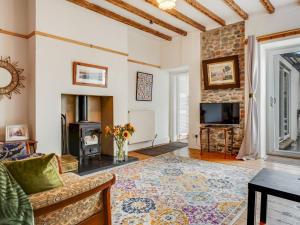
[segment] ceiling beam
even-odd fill
[[[271,2],[268,0],[260,0],[261,3],[268,12],[269,13],[271,14],[275,12],[275,9]]]
[[[148,27],[136,22],[135,21],[122,16],[115,13],[98,5],[91,3],[86,0],[66,0],[68,1],[75,4],[87,9],[88,9],[97,13],[115,20],[133,27],[143,31],[149,33],[166,40],[171,41],[172,39],[172,37],[167,35]]]
[[[175,9],[172,9],[168,10],[161,10],[163,11],[182,21],[202,31],[206,31],[206,30],[205,26],[186,16]],[[144,0],[148,3],[158,8],[159,8],[158,3],[157,4],[156,0]]]
[[[138,8],[137,8],[134,6],[129,4],[122,0],[105,0],[108,2],[112,4],[128,11],[147,20],[156,24],[172,31],[181,35],[186,36],[187,34],[187,32],[161,20]]]
[[[213,12],[211,11],[207,8],[201,4],[196,0],[185,0],[185,2],[186,2],[200,12],[204,14],[216,22],[223,26],[227,25],[226,24],[226,22],[221,18]]]
[[[223,0],[230,8],[236,12],[239,16],[245,20],[247,20],[249,16],[248,17],[248,13],[247,13],[237,4],[236,4],[234,0]]]

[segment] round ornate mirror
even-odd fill
[[[24,70],[17,67],[17,62],[11,62],[11,61],[10,57],[4,58],[1,57],[0,60],[0,97],[5,96],[9,98],[10,99],[12,95],[12,93],[20,94],[20,88],[24,88],[24,86],[22,82],[25,78],[26,77],[20,75],[23,71]]]
[[[2,88],[6,87],[11,83],[12,79],[12,77],[10,73],[7,69],[3,68],[0,68],[0,88]]]

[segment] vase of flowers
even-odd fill
[[[118,149],[117,154],[117,161],[121,162],[125,160],[125,155],[124,146],[125,144],[130,138],[135,131],[135,128],[129,123],[127,124],[123,125],[125,126],[118,125],[111,127],[107,126],[105,129],[105,134],[108,136],[112,136],[114,139],[116,143]]]

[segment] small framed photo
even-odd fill
[[[224,57],[220,58],[207,60],[203,60],[202,62],[204,81],[204,86],[205,90],[214,89],[219,89],[238,88],[241,86],[240,85],[239,62],[237,54],[234,56]]]
[[[152,95],[153,79],[153,75],[151,74],[141,72],[137,72],[136,89],[136,100],[139,101],[152,101]]]
[[[28,126],[26,125],[7,125],[6,128],[6,141],[15,141],[28,140],[29,138]]]
[[[73,62],[73,84],[76,85],[92,86],[99,87],[107,87],[108,72],[108,68],[106,67],[89,64],[85,63],[77,62]]]

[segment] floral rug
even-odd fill
[[[246,207],[247,189],[247,182],[255,175],[257,171],[244,168],[197,160],[183,157],[175,156],[171,154],[166,154],[161,156],[110,170],[117,175],[117,180],[112,190],[113,220],[113,224],[132,225],[175,225],[179,224],[183,225],[187,224],[196,225],[214,225],[221,224],[226,225],[233,224]]]

